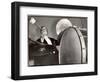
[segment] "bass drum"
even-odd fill
[[[80,29],[79,31],[79,28],[75,27],[68,27],[70,28],[66,28],[63,32],[64,33],[60,32],[62,33],[60,38],[60,42],[59,55],[59,64],[79,64],[86,63],[86,46],[84,38],[82,33]],[[58,38],[60,35],[59,33],[59,35]]]

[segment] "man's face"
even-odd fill
[[[47,35],[47,31],[46,27],[43,27],[41,30],[41,34],[43,35]]]

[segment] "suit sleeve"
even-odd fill
[[[50,39],[52,42],[54,46],[58,46],[60,43],[59,44],[58,40],[51,38]]]

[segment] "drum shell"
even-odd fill
[[[65,29],[63,33],[61,38],[60,39],[60,49],[59,58],[60,64],[78,64],[85,63],[83,61],[87,62],[86,61],[86,53],[84,56],[83,51],[84,50],[86,52],[85,42],[83,38],[83,36],[80,31],[80,30],[77,29],[73,27],[71,27],[66,29]],[[85,56],[85,58],[84,59],[81,57]]]

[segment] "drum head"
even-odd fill
[[[71,27],[72,25],[72,23],[66,18],[64,18],[62,19],[57,22],[56,29],[57,35],[58,35],[67,28]]]
[[[60,47],[59,58],[60,62],[58,63],[63,64],[81,64],[82,62],[82,52],[83,54],[82,49],[82,43],[85,43],[83,42],[82,41],[79,34],[78,33],[78,32],[75,28],[71,27],[69,28],[67,28],[64,32],[61,38],[60,43]]]

